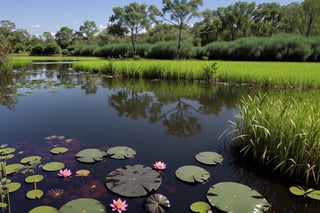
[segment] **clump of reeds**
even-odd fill
[[[264,166],[273,169],[273,170],[297,180],[303,180],[307,184],[314,184],[319,185],[320,181],[320,102],[315,93],[312,97],[288,97],[285,95],[272,95],[260,94],[254,97],[251,96],[243,97],[239,106],[239,115],[234,123],[232,122],[234,129],[229,133],[233,133],[233,146],[247,157]]]

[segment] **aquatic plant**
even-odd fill
[[[59,176],[65,178],[71,177],[72,173],[71,170],[66,168],[67,169],[61,170],[59,170],[58,175]]]
[[[76,176],[81,177],[86,177],[91,173],[89,172],[91,171],[87,170],[81,169],[83,170],[77,170],[76,172]]]
[[[157,170],[165,170],[167,166],[167,164],[161,161],[158,161],[153,164],[153,168]]]
[[[114,198],[112,204],[109,205],[112,207],[112,211],[117,211],[118,213],[122,213],[122,211],[126,211],[128,206],[128,203],[127,205],[126,200],[121,200],[119,197],[116,201]]]
[[[53,198],[57,198],[61,197],[64,192],[64,191],[63,189],[53,188],[55,189],[50,189],[47,193],[47,195]]]
[[[256,162],[257,166],[262,166],[265,168],[269,168],[281,174],[285,174],[294,179],[304,180],[306,184],[320,184],[320,148],[320,107],[319,96],[315,94],[310,97],[289,97],[284,93],[274,95],[260,94],[254,97],[251,96],[243,97],[239,106],[239,114],[234,121],[231,121],[232,129],[229,133],[232,137],[232,145],[236,150],[241,152],[248,160]]]

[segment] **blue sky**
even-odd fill
[[[151,0],[147,1],[139,0],[0,0],[0,20],[10,20],[16,24],[16,29],[26,29],[31,34],[36,35],[40,35],[45,31],[54,33],[58,31],[61,27],[66,26],[76,30],[87,20],[94,21],[101,30],[106,26],[109,18],[112,14],[112,8],[127,5],[133,2],[136,2],[140,4],[145,3],[149,5],[152,4],[156,6],[160,9],[162,8],[162,0]],[[203,6],[200,10],[209,9],[215,9],[219,7],[225,7],[241,0],[203,0]],[[246,2],[255,2],[258,4],[265,2],[276,2],[282,5],[286,5],[292,2],[302,2],[303,0],[243,0]]]

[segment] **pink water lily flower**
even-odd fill
[[[127,203],[126,205],[126,200],[124,200],[122,201],[119,197],[118,200],[113,199],[113,203],[109,205],[112,207],[112,211],[118,211],[118,213],[122,213],[122,211],[126,211],[128,209],[126,209],[128,205]]]
[[[71,170],[66,168],[67,169],[61,170],[60,170],[58,174],[60,177],[64,177],[65,178],[70,177],[72,173],[71,174]]]
[[[158,170],[162,170],[166,169],[167,165],[163,162],[162,161],[158,161],[153,164],[153,168]]]

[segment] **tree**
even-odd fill
[[[189,23],[190,20],[194,17],[199,16],[199,6],[203,6],[203,1],[201,0],[163,0],[163,6],[162,11],[165,18],[165,14],[169,14],[169,19],[164,18],[178,28],[179,33],[178,38],[178,42],[176,54],[176,58],[179,59],[183,38],[183,32],[185,25]]]
[[[64,49],[71,45],[73,40],[73,30],[68,27],[64,26],[65,27],[61,27],[61,28],[55,35],[56,38],[55,39],[59,46],[63,49]]]
[[[86,43],[89,44],[90,44],[95,34],[98,33],[99,30],[98,29],[95,22],[94,21],[90,21],[86,20],[84,23],[84,25],[81,25],[78,32],[80,36],[81,37],[88,42]]]
[[[7,20],[1,20],[0,23],[0,40],[5,38],[8,39],[10,35],[11,36],[13,31],[14,31],[16,27],[14,22]]]
[[[285,32],[285,33],[304,34],[304,22],[305,22],[304,18],[305,16],[304,11],[300,3],[294,2],[292,3],[288,4],[290,5],[283,6],[283,14],[285,14],[282,20],[282,23],[281,30]]]
[[[303,8],[305,12],[306,18],[307,16],[307,21],[306,26],[307,24],[306,36],[310,36],[311,35],[311,31],[314,24],[318,17],[319,19],[320,15],[320,1],[318,0],[305,0],[302,4]]]
[[[133,54],[136,54],[136,46],[138,35],[138,34],[144,30],[149,29],[151,22],[151,21],[155,21],[155,16],[160,13],[156,8],[156,7],[152,5],[148,7],[145,3],[140,5],[139,4],[135,2],[130,4],[123,7],[117,7],[113,8],[113,12],[114,14],[110,17],[109,21],[113,24],[117,24],[119,28],[120,26],[127,29],[130,34],[132,49]]]
[[[55,41],[54,34],[53,36],[51,32],[44,32],[42,35],[42,36],[46,43],[51,43]]]

